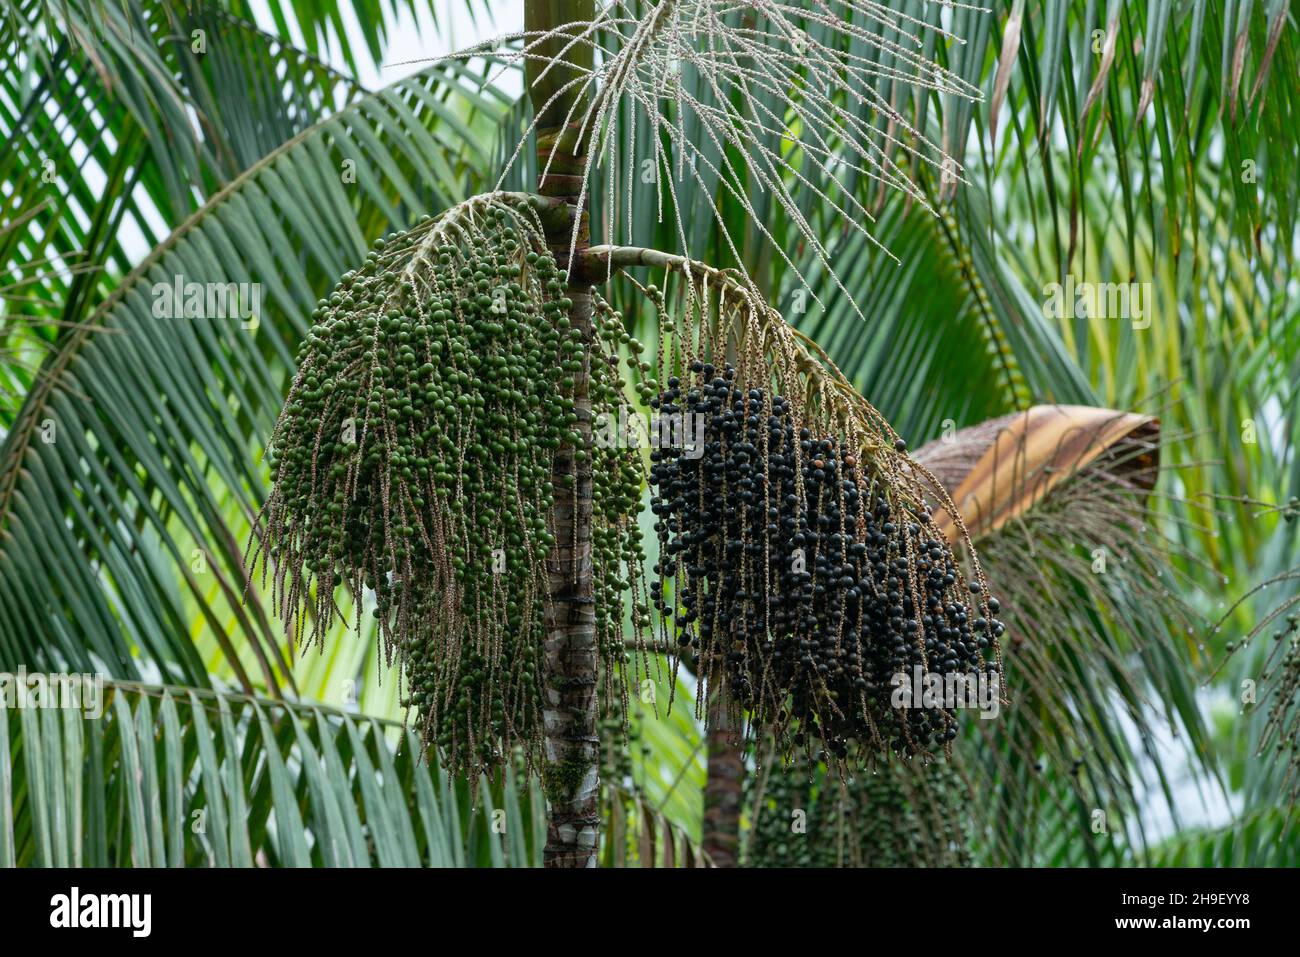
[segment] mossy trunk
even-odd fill
[[[575,448],[565,443],[557,451],[553,472],[555,502],[550,520],[557,540],[548,559],[549,592],[546,605],[545,692],[546,766],[543,771],[549,814],[544,860],[546,867],[596,867],[600,820],[599,792],[598,671],[592,567],[592,482],[590,456],[575,461]],[[542,65],[530,59],[525,69],[530,98],[537,113],[538,193],[568,201],[572,214],[546,222],[547,240],[561,268],[567,268],[575,220],[579,229],[577,255],[589,246],[587,210],[578,204],[587,152],[578,135],[582,107],[573,88],[552,99],[563,85],[591,65],[590,47],[576,45],[563,54],[567,63],[541,77]],[[566,293],[572,302],[569,318],[572,328],[581,331],[589,347],[581,369],[574,375],[573,400],[584,448],[591,450],[591,403],[589,393],[590,346],[592,339],[592,286],[576,274]],[[593,1],[528,0],[524,11],[527,31],[550,31],[565,23],[590,20],[594,13]],[[557,38],[538,52],[558,58],[565,44]]]

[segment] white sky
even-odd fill
[[[425,64],[417,61],[445,54],[493,36],[523,30],[524,0],[430,0],[420,6],[416,17],[403,5],[396,26],[390,32],[382,63],[377,69],[366,57],[362,31],[355,19],[350,4],[340,6],[350,41],[358,54],[359,81],[370,90],[378,89],[422,69]],[[278,32],[263,0],[255,0],[254,13],[257,23],[269,32]],[[334,67],[346,72],[348,68],[336,54],[326,58]],[[292,40],[301,46],[302,38],[295,25]]]

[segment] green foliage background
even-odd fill
[[[532,786],[507,780],[477,801],[409,763],[393,681],[368,636],[302,654],[287,645],[262,595],[243,600],[242,547],[268,484],[261,456],[313,304],[378,236],[493,186],[528,119],[514,79],[493,77],[491,61],[441,62],[381,89],[362,88],[362,66],[379,62],[407,2],[267,3],[273,27],[257,27],[245,2],[0,2],[0,263],[0,669],[100,671],[115,679],[107,720],[85,727],[12,713],[0,725],[0,863],[239,863],[262,854],[268,863],[534,863],[533,830],[484,828],[493,807],[527,823],[539,814]],[[1075,403],[1157,412],[1166,438],[1152,528],[1174,548],[1170,580],[1192,630],[1137,618],[1129,592],[1108,600],[1069,585],[1082,543],[1031,530],[990,546],[1013,560],[1037,548],[1070,650],[1050,660],[1053,680],[998,740],[968,741],[969,782],[1000,809],[974,835],[977,863],[1296,863],[1300,839],[1286,824],[1282,762],[1255,754],[1263,709],[1238,705],[1240,682],[1262,670],[1253,644],[1209,679],[1226,650],[1295,583],[1260,592],[1216,628],[1220,615],[1255,584],[1299,563],[1295,527],[1261,506],[1300,494],[1297,231],[1300,179],[1297,25],[1287,0],[1079,0],[1043,4],[993,0],[991,14],[956,10],[951,28],[968,41],[936,54],[986,95],[978,104],[881,87],[935,139],[965,158],[968,182],[955,190],[917,171],[942,215],[933,218],[864,182],[849,184],[879,213],[872,231],[899,263],[844,226],[843,214],[808,188],[803,213],[831,245],[836,271],[868,321],[831,291],[801,312],[798,284],[761,232],[790,254],[819,291],[832,288],[776,203],[753,194],[754,217],[725,195],[696,190],[682,212],[693,257],[747,268],[788,318],[819,343],[914,448],[944,432],[1038,403]],[[704,766],[699,726],[684,706],[661,721],[636,704],[629,775],[610,788],[609,863],[665,859],[663,834],[700,839]],[[265,299],[258,326],[154,318],[151,288],[182,274],[188,282],[261,282]],[[1151,325],[1043,316],[1044,287],[1071,275],[1078,281],[1151,283]],[[680,239],[642,189],[630,215],[635,243],[676,252]],[[207,844],[185,838],[186,813],[198,800],[213,805]],[[1099,842],[1087,825],[1090,808],[1108,807],[1124,825]],[[123,783],[139,772],[160,783],[161,814]],[[795,153],[787,158],[817,188],[833,173]],[[742,242],[737,264],[709,207]],[[209,752],[200,722],[205,713],[222,725]],[[924,18],[939,5],[902,0],[893,5]],[[1200,798],[1228,811],[1198,826]],[[378,791],[367,768],[398,762]],[[1114,59],[1090,99],[1113,36]],[[1140,823],[1164,815],[1168,825],[1149,835]],[[528,160],[506,185],[531,182]]]

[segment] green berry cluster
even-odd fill
[[[861,773],[844,782],[822,764],[814,764],[802,757],[786,767],[774,767],[769,775],[749,775],[746,782],[749,819],[756,822],[749,836],[746,864],[752,867],[868,867],[969,866],[972,862],[968,816],[963,811],[963,784],[957,772],[945,761],[925,765],[888,762],[872,773]]]
[[[644,572],[647,557],[636,518],[641,510],[646,470],[639,437],[633,442],[620,435],[620,408],[625,422],[631,412],[626,396],[633,391],[644,399],[658,389],[651,364],[642,358],[643,346],[627,333],[621,313],[596,295],[593,315],[595,335],[602,342],[591,368],[589,385],[597,434],[615,438],[619,441],[596,440],[592,444],[593,558],[597,640],[603,660],[615,662],[625,675],[627,661],[624,634],[644,635],[651,630],[649,585]],[[605,695],[624,694],[622,680],[616,684],[606,683]]]
[[[256,543],[273,575],[276,600],[296,637],[319,642],[339,614],[335,593],[343,585],[358,597],[373,592],[378,633],[389,658],[403,664],[406,698],[426,744],[436,744],[451,769],[497,768],[517,746],[532,760],[541,754],[547,559],[557,542],[550,515],[557,496],[575,495],[575,474],[554,475],[558,449],[572,448],[574,464],[595,456],[594,573],[603,585],[596,604],[609,681],[622,679],[622,602],[641,548],[634,514],[640,498],[640,474],[619,450],[597,450],[579,428],[574,385],[590,360],[592,404],[600,411],[623,402],[622,382],[601,349],[571,323],[567,286],[532,214],[486,197],[377,242],[362,267],[345,275],[328,299],[320,302],[298,356],[298,371],[267,454],[274,482]]]

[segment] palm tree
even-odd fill
[[[810,17],[798,27],[815,41],[871,49],[869,94],[824,102],[800,86],[819,66],[791,66],[792,37],[768,32],[743,50],[690,57],[688,24],[712,5],[530,5],[526,30],[551,34],[537,53],[591,78],[589,105],[608,89],[611,162],[587,168],[575,143],[557,140],[570,165],[546,164],[564,73],[520,52],[530,38],[439,61],[377,93],[356,83],[356,63],[377,56],[398,12],[355,3],[368,51],[329,31],[325,15],[272,3],[274,27],[256,27],[242,3],[198,10],[159,0],[100,5],[13,2],[0,11],[0,37],[8,62],[0,120],[12,149],[4,159],[4,443],[0,460],[0,668],[107,673],[112,699],[105,722],[51,724],[24,711],[1,723],[0,862],[541,861],[541,794],[504,778],[483,790],[416,761],[377,642],[330,638],[322,654],[297,655],[256,590],[245,601],[242,547],[270,488],[261,457],[316,302],[378,237],[497,187],[572,199],[564,216],[543,219],[557,260],[581,259],[588,237],[741,270],[913,445],[1042,402],[1159,410],[1165,437],[1152,518],[1175,542],[1159,559],[1194,617],[1192,637],[1134,649],[1090,613],[1091,599],[1064,558],[1038,594],[1092,653],[1030,665],[1065,690],[1055,709],[994,741],[958,741],[957,762],[1035,803],[1033,861],[1123,859],[1129,848],[1082,850],[1067,747],[1057,747],[1064,776],[1034,780],[1035,741],[1108,742],[1122,712],[1194,732],[1197,777],[1243,762],[1236,725],[1201,732],[1189,686],[1250,616],[1238,610],[1217,634],[1209,622],[1244,590],[1257,553],[1281,570],[1296,560],[1277,520],[1221,496],[1280,501],[1300,487],[1292,462],[1295,302],[1279,292],[1293,276],[1296,145],[1293,88],[1272,80],[1295,62],[1295,27],[1285,2],[1124,5],[998,3],[992,13],[899,1],[884,25],[859,3],[861,34]],[[663,722],[632,698],[633,731],[650,745],[620,780],[586,784],[552,806],[551,862],[591,863],[602,823],[609,863],[647,854],[637,834],[670,835],[648,850],[650,860],[696,860],[704,795],[702,729],[678,708]],[[551,742],[596,761],[597,714],[581,614],[557,617],[584,604],[583,556],[555,549],[552,619],[563,632],[547,668],[566,679],[565,730]],[[1160,318],[1148,327],[1042,315],[1043,286],[1075,277],[1150,282]],[[177,278],[202,283],[261,283],[258,322],[159,321],[152,290]],[[922,54],[951,73],[939,90],[898,67],[905,52],[867,40],[869,23],[893,44],[920,27],[903,17],[942,27],[966,42],[922,41]],[[1116,753],[1087,788],[1140,807],[1141,760],[1111,740]],[[1149,859],[1190,860],[1242,852],[1223,833],[1187,831],[1151,847]],[[558,43],[555,28],[603,14],[610,55]],[[631,283],[616,282],[604,293],[643,339],[656,321]],[[630,79],[605,72],[645,29],[647,72],[672,49],[672,68]],[[652,160],[677,215],[659,216],[657,189],[626,191],[628,160]],[[1234,830],[1281,826],[1261,817],[1278,791],[1263,775]],[[1012,568],[1055,533],[1044,524],[994,548]],[[652,128],[648,77],[677,84],[663,114],[682,126]],[[504,94],[493,70],[525,64],[527,96]],[[208,843],[185,836],[186,810],[210,806]],[[139,796],[111,784],[142,775],[167,784]],[[374,769],[395,764],[403,788],[376,792]],[[679,261],[597,248],[602,263]],[[834,112],[859,136],[829,136],[815,121]],[[802,151],[777,127],[793,114],[806,122]],[[197,734],[206,710],[230,735]],[[1095,722],[1059,704],[1092,700]],[[674,8],[682,21],[660,34],[653,24]],[[754,23],[719,23],[747,38]]]

